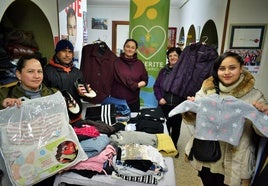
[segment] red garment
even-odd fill
[[[97,96],[93,98],[84,98],[86,102],[87,101],[94,104],[100,104],[106,97],[111,95],[111,90],[114,78],[114,62],[117,58],[117,57],[109,48],[105,43],[104,47],[100,47],[100,44],[96,43],[97,44],[93,44],[85,45],[82,50],[81,64],[80,69],[82,72],[85,80],[95,92],[96,92]]]
[[[77,135],[81,135],[91,137],[96,137],[100,135],[100,133],[96,128],[96,127],[88,125],[83,125],[83,127],[81,128],[74,127],[74,130]]]

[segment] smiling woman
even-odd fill
[[[124,52],[117,59],[114,66],[115,70],[115,80],[113,85],[112,90],[111,96],[117,98],[126,100],[131,112],[140,112],[140,89],[146,86],[148,82],[148,74],[142,61],[138,59],[136,51],[138,47],[136,40],[132,39],[127,39],[124,44]]]
[[[0,109],[16,105],[20,106],[22,104],[22,100],[18,98],[22,97],[30,99],[41,97],[45,95],[49,95],[54,93],[57,89],[50,89],[48,88],[42,83],[43,79],[43,66],[46,62],[42,63],[41,60],[37,56],[33,55],[31,55],[27,56],[21,57],[17,64],[16,75],[19,81],[16,85],[8,88],[4,87],[0,89]]]

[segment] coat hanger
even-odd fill
[[[201,38],[205,40],[201,43],[205,45],[208,40],[208,36],[204,36]]]
[[[99,38],[93,42],[94,44],[97,43],[101,43],[102,41],[101,42],[100,38]]]

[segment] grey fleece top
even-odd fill
[[[253,106],[247,103],[232,96],[228,96],[223,98],[216,94],[211,94],[211,95],[204,97],[193,102],[188,100],[185,101],[170,111],[169,116],[170,117],[177,114],[182,113],[189,111],[196,113],[196,120],[195,137],[199,139],[208,140],[215,140],[224,141],[233,145],[238,146],[243,130],[245,119],[251,120],[253,124],[264,136],[268,137],[268,116],[265,114],[259,111]]]

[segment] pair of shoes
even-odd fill
[[[75,114],[79,113],[80,109],[80,107],[79,106],[69,92],[65,90],[63,90],[62,93],[63,97],[64,96],[67,106],[68,110],[72,113]]]
[[[83,86],[85,88],[86,92],[84,95],[87,97],[94,98],[92,97],[96,97],[96,95],[95,90],[94,92],[91,88],[91,90],[88,89],[88,85],[80,79],[77,79],[74,84],[76,88],[77,88],[81,86]]]

